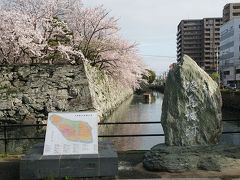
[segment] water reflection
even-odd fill
[[[110,122],[119,122],[124,121],[128,122],[143,121],[160,121],[163,97],[163,94],[155,92],[154,91],[151,104],[146,104],[143,95],[135,95],[130,99],[121,105],[112,115],[107,121]],[[153,146],[159,143],[164,143],[164,137],[140,137],[130,138],[124,137],[126,138],[111,138],[111,140],[115,142],[115,146],[118,151],[133,150],[149,150]],[[112,134],[116,135],[121,134],[158,134],[163,133],[163,130],[161,124],[148,124],[146,125],[114,125],[107,128],[102,128],[100,132],[102,134]],[[236,134],[227,134],[221,135],[220,140],[220,144],[225,144],[240,145],[240,133]],[[223,131],[230,131],[228,132],[240,131],[240,121],[237,122],[230,121],[226,122],[223,122]],[[235,110],[229,109],[223,109],[223,119],[233,119],[240,118],[240,112]]]
[[[160,121],[161,113],[161,109],[163,97],[163,94],[155,92],[153,92],[150,104],[146,102],[143,95],[135,95],[130,99],[122,104],[106,121],[109,122],[123,122],[154,121]],[[164,143],[164,137],[124,137],[122,138],[111,138],[111,140],[115,142],[115,146],[118,151],[133,150],[146,150],[159,143]],[[147,124],[141,125],[115,125],[108,127],[101,127],[100,134],[112,134],[116,135],[121,134],[159,134],[163,133],[163,130],[161,124]]]
[[[152,93],[151,103],[145,103],[143,95],[134,95],[128,99],[116,109],[106,121],[107,122],[121,122],[156,121],[160,121],[163,97],[163,94],[155,92]],[[114,134],[114,135],[123,134],[162,134],[163,130],[161,124],[152,124],[139,125],[117,125],[99,126],[99,134],[109,135]],[[164,137],[123,137],[121,138],[105,138],[105,140],[111,140],[115,142],[115,146],[118,151],[133,150],[148,150],[153,146],[160,143],[164,143]],[[18,141],[10,141],[8,145],[8,154],[20,154],[24,153],[28,150],[35,144],[40,142],[44,142],[44,140],[22,140]],[[29,127],[27,128],[18,128],[10,129],[8,137],[12,138],[19,137],[35,137],[33,136],[42,137],[45,135],[45,130],[40,128],[40,129]],[[220,141],[221,143],[226,144],[240,145],[240,134],[225,134],[221,136]],[[240,121],[236,122],[229,121],[227,122],[223,122],[223,127],[224,131],[240,131]],[[223,109],[223,119],[240,118],[240,111],[233,110],[229,109]],[[4,153],[4,145],[3,141],[0,141],[0,153]],[[3,132],[0,128],[0,138],[3,138]]]
[[[240,133],[234,133],[230,134],[222,134],[220,138],[220,143],[222,144],[239,145],[240,145]],[[224,121],[223,124],[223,131],[226,132],[240,132],[240,121]],[[228,109],[224,108],[222,112],[223,116],[223,119],[240,119],[240,111],[231,109]]]

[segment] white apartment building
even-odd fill
[[[240,18],[234,18],[222,25],[220,29],[220,58],[219,67],[223,82],[224,85],[231,84],[236,84],[239,89],[240,87]]]

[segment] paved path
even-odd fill
[[[171,179],[175,180],[180,180],[188,178],[189,180],[211,179],[216,180],[240,180],[240,169],[231,169],[227,171],[220,172],[208,171],[201,171],[182,173],[178,173],[156,172],[151,172],[144,170],[141,163],[143,156],[143,152],[127,152],[129,153],[123,152],[125,153],[119,153],[119,165],[118,169],[119,169],[118,175],[115,179],[156,179],[154,180],[161,179],[166,180]],[[19,180],[19,163],[20,157],[10,157],[8,158],[0,158],[0,180]],[[76,180],[87,179],[93,179],[91,178],[76,178]],[[106,179],[113,179],[115,178],[101,178],[101,180]]]
[[[19,159],[13,158],[12,159],[6,158],[0,158],[0,180],[19,180]]]

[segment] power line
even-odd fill
[[[167,56],[155,55],[151,55],[139,54],[141,56],[155,57],[159,57],[168,58],[177,58],[174,56]]]

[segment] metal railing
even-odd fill
[[[8,148],[8,143],[9,141],[20,140],[43,140],[46,138],[44,137],[17,137],[9,138],[8,136],[8,132],[7,128],[12,128],[16,127],[20,128],[31,127],[45,127],[48,125],[46,124],[3,124],[5,125],[0,125],[0,129],[4,128],[3,129],[3,133],[4,137],[2,138],[0,138],[0,141],[4,141],[4,150],[5,154],[7,154]],[[145,137],[164,136],[164,134],[122,134],[118,135],[98,135],[99,138],[104,138],[129,137]],[[121,125],[128,124],[126,125],[147,124],[161,124],[161,122],[159,121],[148,121],[146,122],[102,122],[97,124],[100,125]],[[228,131],[224,131],[226,132],[222,132],[222,134],[231,134],[240,133],[240,131],[234,131],[232,132]],[[229,122],[236,121],[240,121],[240,119],[226,119],[222,121]]]

